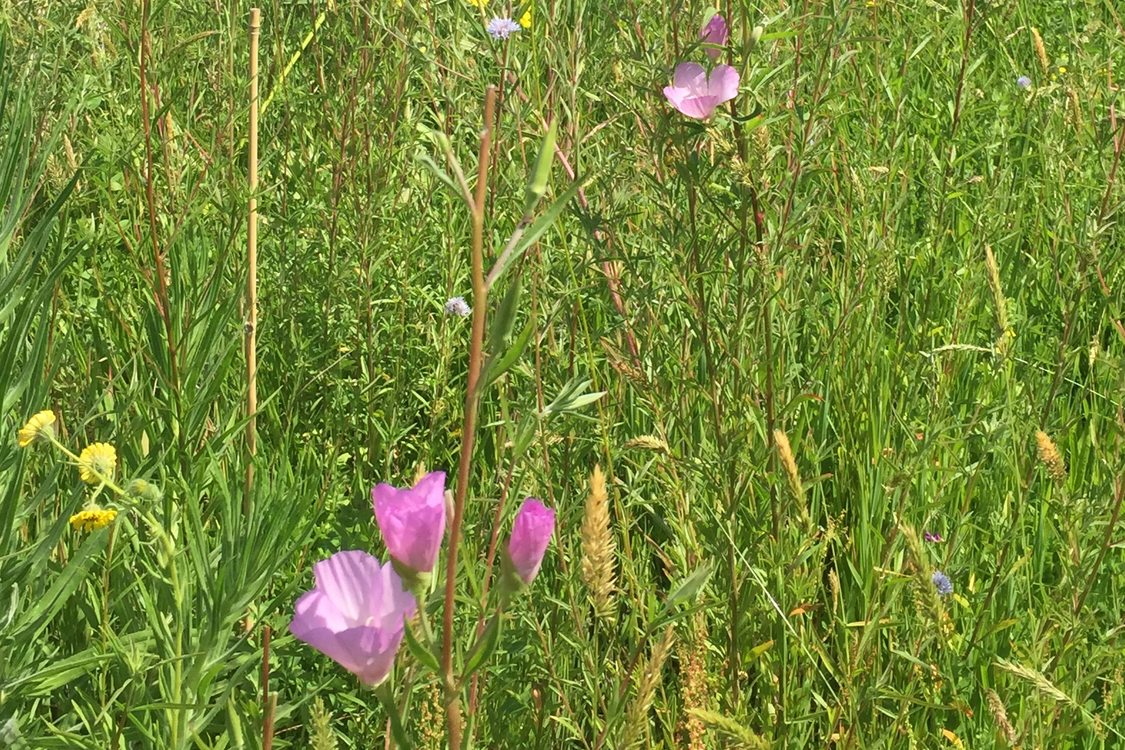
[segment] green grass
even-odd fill
[[[409,483],[418,464],[457,475],[471,324],[441,313],[448,296],[470,296],[470,213],[420,156],[447,170],[440,133],[474,182],[485,87],[501,87],[485,227],[485,255],[493,260],[522,216],[525,186],[549,119],[584,190],[498,285],[490,315],[518,276],[522,292],[513,327],[532,332],[526,351],[483,397],[459,560],[458,647],[464,654],[482,611],[483,563],[499,502],[503,541],[519,498],[535,494],[560,515],[542,575],[514,608],[480,688],[475,746],[549,748],[680,747],[986,748],[1011,746],[993,709],[1002,703],[1020,748],[1111,748],[1125,745],[1125,369],[1125,238],[1121,231],[1125,16],[1113,1],[728,3],[741,95],[705,126],[676,115],[660,93],[677,61],[705,59],[693,44],[707,3],[535,0],[533,26],[503,45],[486,37],[483,21],[506,6],[493,0],[484,14],[463,0],[263,4],[259,296],[258,451],[251,514],[244,514],[244,315],[248,6],[180,0],[0,3],[0,432],[0,671],[0,748],[261,748],[263,630],[268,624],[276,748],[310,748],[314,726],[329,726],[339,748],[384,747],[387,714],[349,674],[287,633],[294,600],[312,585],[310,564],[342,548],[384,553],[368,494],[375,482]],[[115,526],[82,536],[66,524],[92,493],[46,446],[20,450],[15,433],[39,409],[53,409],[64,444],[113,443],[123,479],[148,478],[163,496],[124,505]],[[612,618],[596,616],[580,573],[583,506],[595,463],[606,469],[617,564]],[[418,746],[442,746],[441,686],[403,648],[395,681]],[[585,380],[599,401],[546,414],[556,395]],[[1059,481],[1037,456],[1036,430],[1051,435],[1066,462]],[[787,434],[801,480],[794,486],[775,446],[774,430]],[[557,159],[540,215],[573,181]],[[955,594],[938,598],[929,577],[938,568],[952,578]],[[669,626],[676,639],[662,665],[653,654]],[[1044,38],[1048,70],[1037,59],[1031,28]],[[654,688],[647,712],[638,686]]]

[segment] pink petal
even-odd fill
[[[352,550],[337,553],[315,564],[314,571],[317,587],[339,613],[339,617],[354,625],[363,622],[376,611],[376,592],[371,582],[381,575],[382,567],[377,559],[363,551]]]
[[[388,675],[392,667],[397,650],[403,638],[404,630],[401,621],[398,628],[393,630],[373,627],[363,627],[346,630],[337,634],[336,639],[337,644],[347,655],[347,660],[354,666],[348,667],[344,660],[337,660],[360,678],[365,684],[374,685],[383,681]]]
[[[318,628],[327,628],[333,630],[340,630],[350,626],[348,619],[344,617],[328,597],[320,589],[313,589],[300,597],[295,605],[295,612],[291,628],[299,628],[306,631]]]
[[[295,637],[334,660],[346,669],[355,672],[361,665],[353,660],[349,652],[339,643],[335,632],[328,628],[307,628],[295,617],[290,624],[290,630]]]
[[[721,64],[715,67],[711,73],[708,83],[709,93],[718,97],[718,103],[722,103],[737,97],[740,79],[738,71],[730,65]]]
[[[382,567],[379,578],[376,582],[377,610],[372,616],[370,624],[391,630],[402,627],[403,619],[414,616],[417,607],[414,595],[406,590],[403,581],[393,567],[393,563],[389,562]]]
[[[702,120],[706,119],[712,115],[719,102],[716,96],[708,95],[702,96],[691,96],[684,99],[677,108],[680,112],[689,117]]]
[[[702,65],[692,62],[682,62],[675,67],[673,78],[673,86],[677,88],[686,89],[690,92],[699,92],[706,88],[707,78],[707,71]]]
[[[680,104],[686,95],[686,90],[672,86],[667,86],[662,90],[666,98],[673,107],[679,109]]]

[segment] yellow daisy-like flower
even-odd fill
[[[18,443],[20,447],[26,447],[38,439],[46,440],[54,436],[54,425],[56,418],[53,412],[48,409],[34,414],[18,432]]]
[[[519,24],[525,29],[530,29],[532,24],[532,10],[530,6],[528,8],[519,20]]]
[[[69,520],[70,524],[74,530],[88,533],[107,526],[113,522],[119,512],[113,509],[103,509],[99,507],[95,507],[83,510],[71,516]]]
[[[79,456],[78,463],[80,478],[88,484],[98,484],[107,479],[111,479],[115,469],[117,460],[115,447],[106,443],[94,443],[84,448]]]

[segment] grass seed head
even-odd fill
[[[595,612],[598,616],[612,619],[613,593],[615,589],[615,546],[611,530],[605,477],[599,465],[595,467],[590,480],[590,490],[587,500],[580,532],[582,552],[581,565],[581,575],[594,603]]]
[[[1037,452],[1038,458],[1045,467],[1048,473],[1055,481],[1060,482],[1064,481],[1067,473],[1065,463],[1057,446],[1047,433],[1039,429],[1036,433]]]

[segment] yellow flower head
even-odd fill
[[[89,484],[99,484],[108,479],[112,478],[117,463],[116,450],[112,445],[105,443],[93,443],[83,449],[79,456],[78,465],[81,480]]]
[[[487,0],[466,0],[470,5],[477,8],[485,8],[487,4]]]
[[[48,409],[34,414],[18,432],[18,443],[20,447],[26,447],[37,439],[48,440],[54,436],[54,425],[56,418],[53,412]]]
[[[118,513],[115,509],[103,509],[99,507],[85,509],[71,516],[69,520],[70,524],[74,530],[88,533],[107,526],[114,521]]]
[[[519,24],[525,29],[530,29],[532,24],[532,10],[530,5],[519,20]]]

